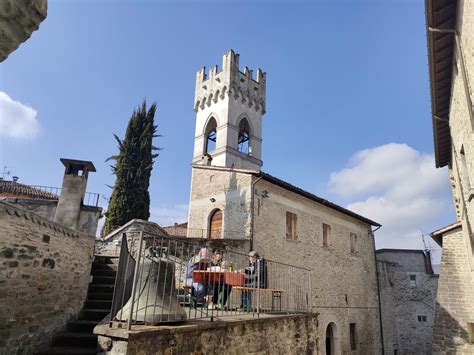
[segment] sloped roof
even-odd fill
[[[255,173],[256,176],[261,176],[265,180],[281,187],[305,197],[326,206],[330,208],[359,220],[372,226],[381,227],[381,224],[378,223],[360,215],[345,208],[329,201],[316,195],[309,192],[271,175],[263,172]]]
[[[13,181],[0,180],[0,197],[5,197],[5,196],[9,197],[13,196],[35,198],[53,200],[57,200],[58,196],[54,194],[47,191],[42,190],[38,188],[23,184]]]
[[[426,0],[426,18],[429,68],[432,114],[433,133],[434,139],[436,168],[445,166],[450,162],[451,152],[451,138],[449,124],[449,114],[451,97],[453,60],[454,54],[456,18],[458,2],[457,0]]]
[[[377,227],[381,227],[381,224],[378,223],[327,200],[291,184],[283,180],[261,171],[256,171],[252,170],[231,168],[226,167],[208,166],[193,164],[194,169],[195,168],[228,171],[232,171],[246,174],[250,174],[263,179],[273,184],[298,194],[309,199],[356,219],[364,223]]]

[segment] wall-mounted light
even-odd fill
[[[215,198],[210,198],[210,201],[214,203],[215,202],[216,202]]]

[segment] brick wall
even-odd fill
[[[433,354],[445,354],[452,351],[461,354],[474,354],[474,344],[469,343],[467,329],[467,321],[473,322],[474,318],[474,280],[469,266],[467,250],[464,244],[464,240],[461,228],[456,229],[448,232],[443,236],[443,248],[436,306],[435,324],[433,332]]]
[[[191,325],[149,328],[143,331],[137,330],[127,334],[128,339],[124,338],[124,330],[105,330],[96,328],[95,333],[108,335],[99,337],[99,346],[102,350],[101,354],[318,354],[317,346],[319,341],[317,335],[318,323],[317,314],[306,314],[308,315],[276,316],[268,318],[253,318],[242,320],[211,322],[200,322]]]
[[[0,350],[1,354],[24,353],[32,353],[48,343],[56,332],[63,328],[68,320],[78,314],[86,298],[95,238],[66,228],[12,205],[0,202]]]

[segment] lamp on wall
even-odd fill
[[[216,199],[214,198],[210,198],[210,201],[214,203],[215,201],[216,203]]]

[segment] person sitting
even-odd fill
[[[219,282],[212,282],[211,284],[213,291],[212,301],[209,305],[209,308],[213,308],[216,307],[223,308],[226,303],[232,287],[231,285],[225,284],[224,279]],[[223,253],[219,250],[216,249],[213,253],[210,266],[211,270],[219,271],[223,271],[227,268],[227,264],[223,257]],[[219,301],[219,294],[220,296],[220,304]]]
[[[249,266],[242,271],[246,274],[246,280],[245,287],[252,288],[267,288],[267,276],[266,263],[264,259],[260,258],[259,254],[255,251],[251,251],[248,255],[249,261]],[[243,290],[241,296],[241,308],[247,311],[251,308],[251,290]]]
[[[187,263],[186,272],[186,285],[191,286],[191,297],[193,306],[195,307],[199,304],[204,304],[204,298],[207,294],[207,283],[195,282],[193,280],[193,272],[197,270],[206,270],[208,267],[211,261],[209,257],[209,250],[206,248],[201,248],[198,254],[193,256]]]

